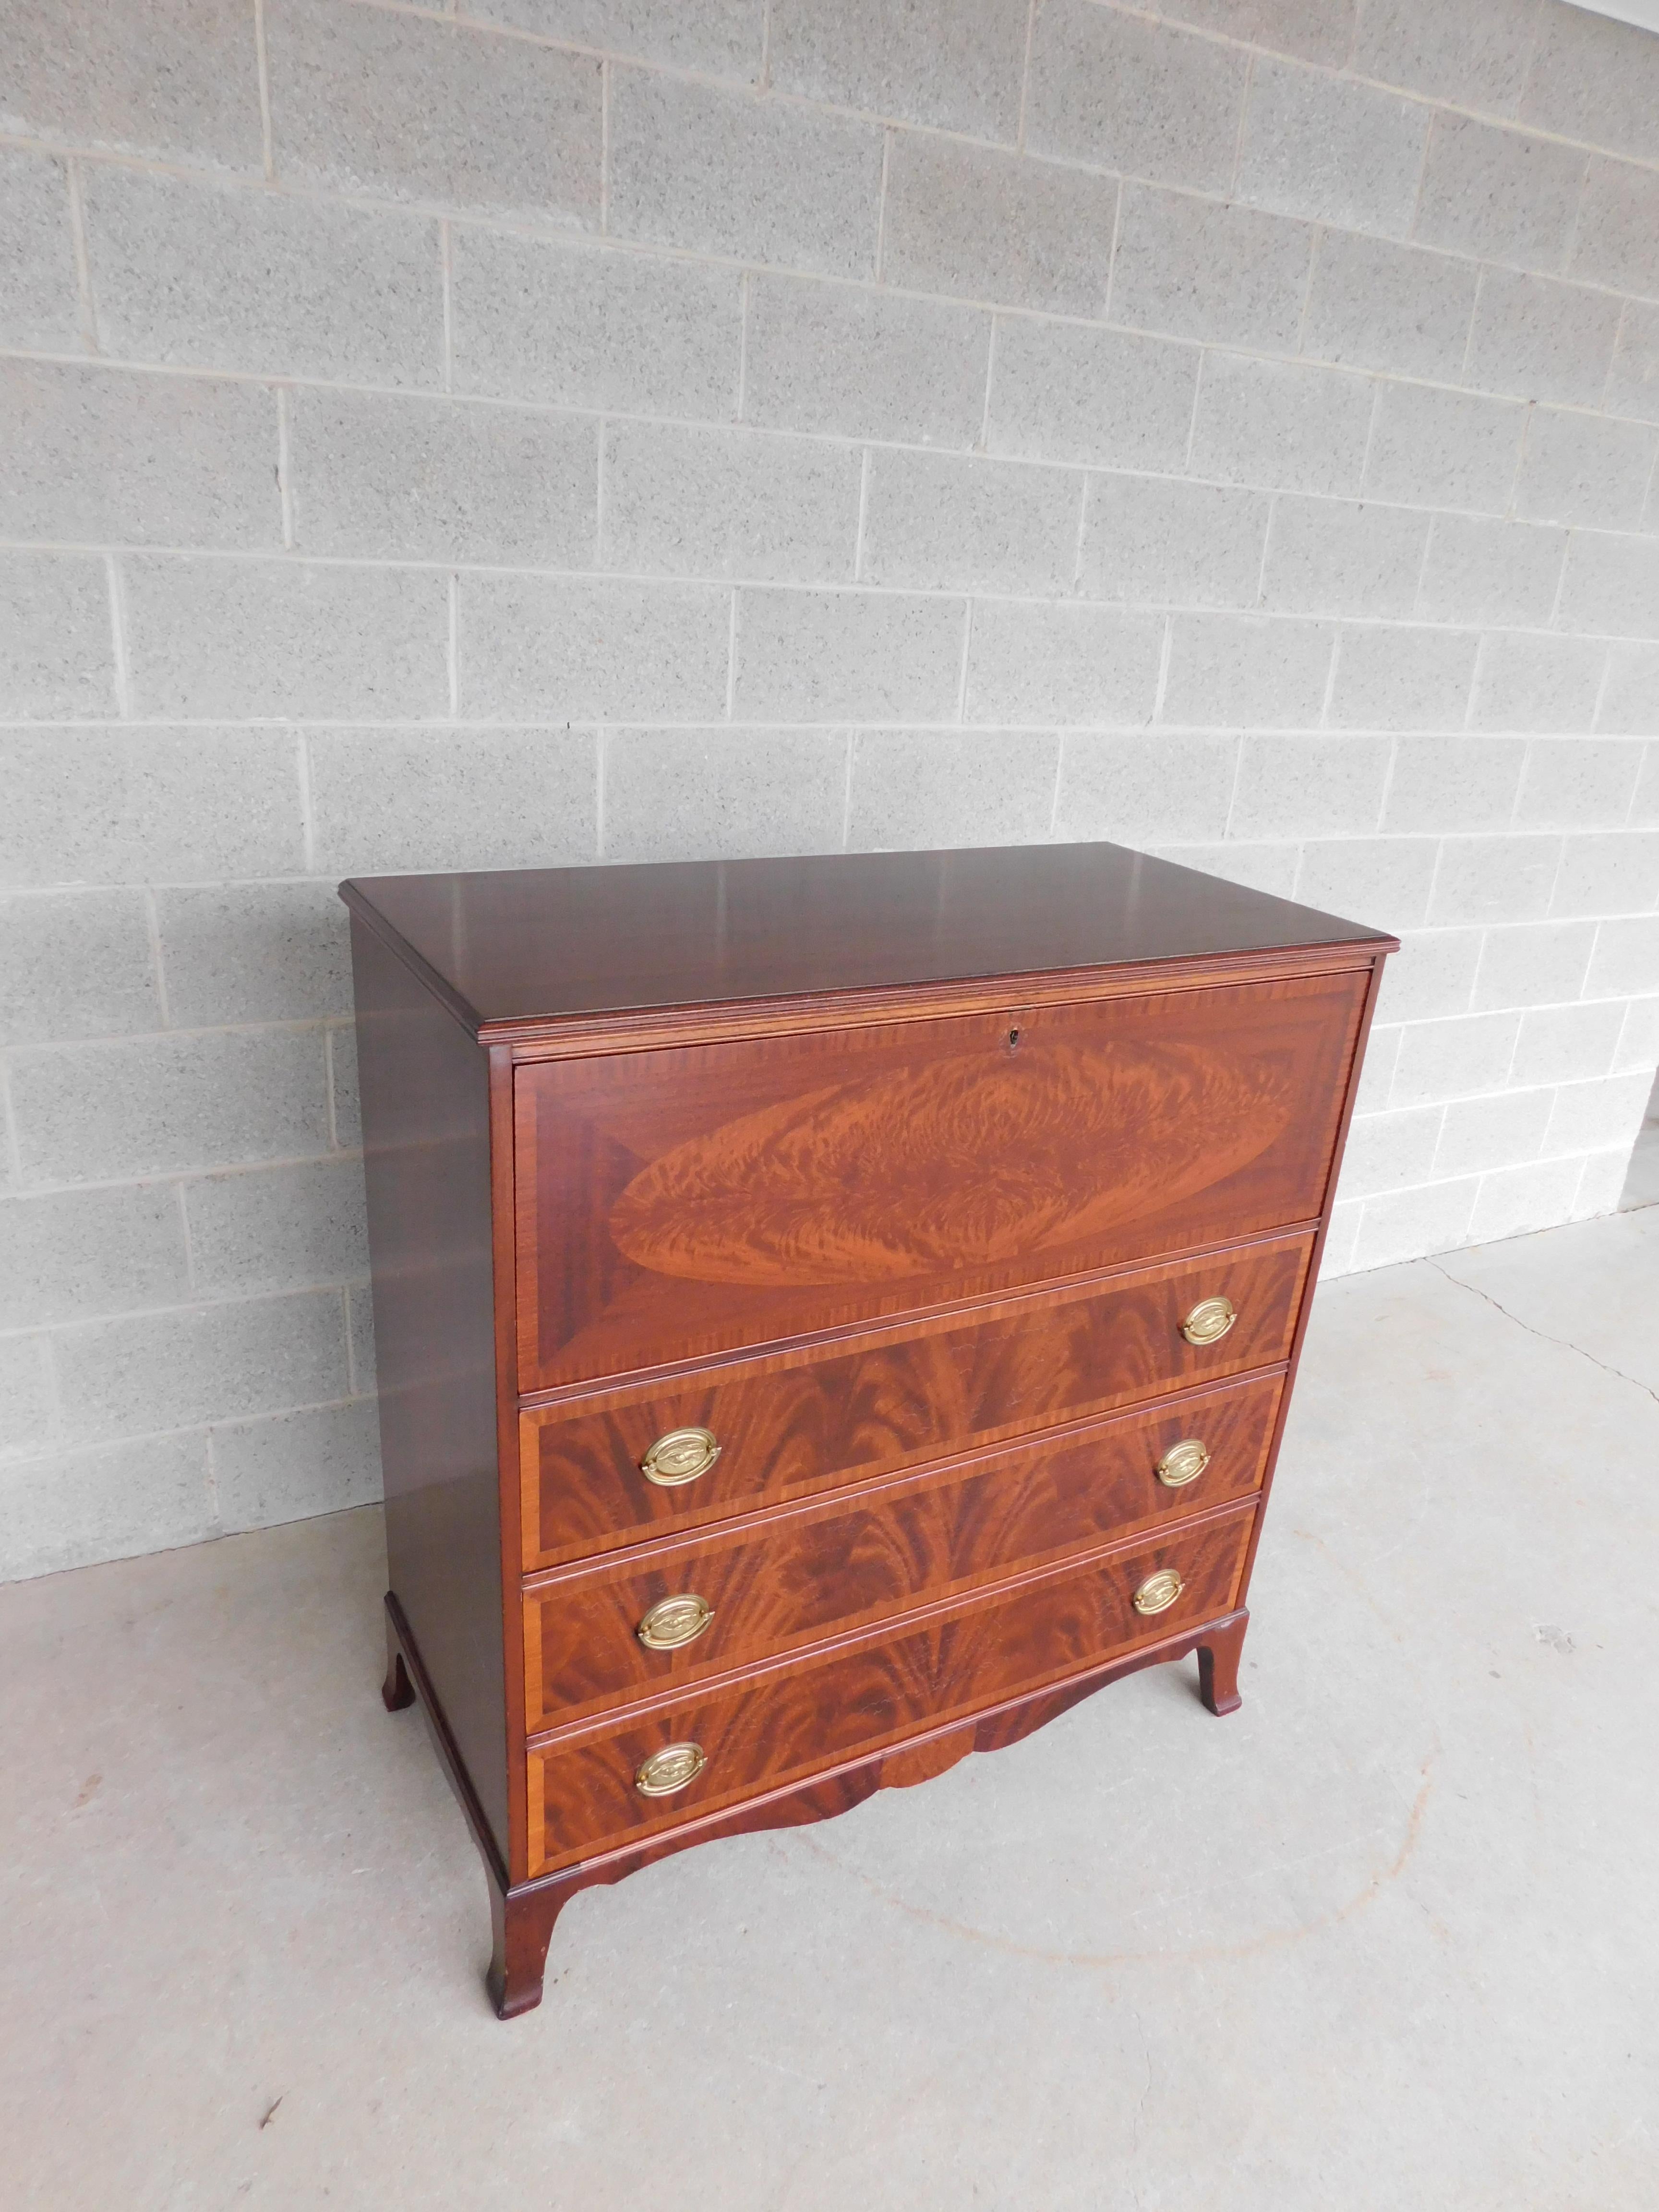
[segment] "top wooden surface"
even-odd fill
[[[1033,975],[1330,946],[1392,946],[1386,933],[1108,843],[371,878],[343,884],[340,895],[385,937],[406,947],[471,1027]]]

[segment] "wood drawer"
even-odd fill
[[[865,1755],[1224,1614],[1232,1607],[1254,1511],[1248,1504],[1147,1543],[1122,1547],[1051,1574],[936,1608],[883,1635],[878,1632],[788,1661],[735,1682],[631,1711],[626,1722],[570,1732],[528,1750],[530,1872],[540,1874]],[[635,1778],[647,1759],[682,1743],[697,1746],[705,1762],[687,1785],[664,1797],[641,1795]],[[1134,1592],[1161,1570],[1172,1570],[1184,1587],[1168,1608],[1145,1618],[1133,1607]]]
[[[1284,1360],[1289,1353],[1313,1243],[1304,1236],[1041,1293],[861,1340],[820,1346],[768,1363],[744,1363],[679,1382],[524,1411],[520,1419],[525,1570],[532,1571],[744,1512]],[[706,1474],[681,1487],[659,1488],[640,1471],[651,1445],[665,1433],[695,1425],[716,1437],[720,1455]],[[1194,1346],[1181,1335],[1180,1321],[1202,1297],[1225,1295],[1239,1318],[1218,1342]]]
[[[1005,1013],[869,1025],[526,1064],[514,1073],[514,1139],[520,1393],[713,1357],[1313,1221],[1320,1214],[1369,971],[1347,969],[1272,981],[1152,993],[1022,1009],[1013,990]]]
[[[1283,1382],[1276,1375],[1159,1401],[1157,1408],[1056,1432],[1041,1443],[977,1454],[808,1505],[788,1506],[718,1530],[626,1553],[606,1566],[568,1569],[524,1592],[527,1730],[532,1733],[726,1668],[738,1668],[1103,1544],[1252,1493],[1261,1483]],[[672,1650],[647,1647],[637,1632],[653,1607],[691,1596],[713,1610],[694,1640]],[[1169,1486],[1157,1474],[1162,1455],[1185,1439],[1202,1442],[1210,1459],[1195,1478]]]

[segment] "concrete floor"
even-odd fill
[[[484,1884],[416,1716],[381,1711],[379,1522],[372,1510],[0,1590],[5,1931],[0,1971],[0,2194],[9,2208],[628,2209],[668,2197],[727,2212],[909,2212],[969,2205],[1022,2212],[1650,2212],[1659,2200],[1659,1207],[1330,1285],[1322,1292],[1256,1583],[1242,1713],[1217,1722],[1197,1705],[1191,1662],[1121,1684],[1025,1742],[820,1827],[709,1847],[574,1901],[557,1931],[544,2008],[501,2027],[483,2000]]]

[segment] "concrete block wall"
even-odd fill
[[[1128,841],[1401,932],[1347,1168],[1332,1265],[1365,1267],[1612,1207],[1659,1050],[1659,39],[1551,0],[41,0],[0,11],[0,1573],[27,1574],[338,1507],[377,1486],[342,873],[1062,838]]]

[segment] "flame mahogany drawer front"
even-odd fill
[[[1279,1362],[1288,1356],[1312,1243],[1308,1235],[1001,1304],[994,1310],[886,1334],[850,1350],[841,1345],[790,1356],[789,1364],[726,1369],[677,1386],[533,1410],[522,1414],[524,1567],[529,1571],[720,1519],[1207,1381]],[[699,1429],[714,1440],[719,1454],[702,1474],[665,1486],[642,1472],[659,1438]],[[1182,1321],[1206,1297],[1225,1297],[1237,1318],[1221,1339],[1193,1345],[1182,1333]]]
[[[538,2002],[553,1922],[568,1897],[698,1841],[827,1816],[1016,1738],[1133,1668],[1193,1657],[1209,1712],[1234,1710],[1248,1587],[1383,961],[1395,941],[1371,930],[1107,845],[1044,848],[395,878],[343,884],[352,933],[389,1569],[387,1705],[419,1701],[487,1868],[495,1936],[488,1985],[503,2017]],[[1093,1753],[1133,1762],[1102,1711]]]
[[[601,1568],[570,1569],[525,1591],[526,1724],[532,1732],[725,1668],[744,1666],[886,1616],[1253,1492],[1261,1480],[1281,1386],[1272,1376],[1162,1401],[1158,1409],[1058,1432],[1042,1443],[977,1455],[806,1506],[790,1507],[721,1529],[629,1553]]]

